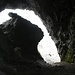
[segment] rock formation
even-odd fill
[[[38,42],[40,42],[40,41],[43,37],[43,33],[41,29],[37,26],[32,24],[28,21],[25,19],[24,19],[20,16],[15,13],[9,13],[9,16],[13,18],[7,21],[2,25],[1,24],[2,27],[1,28],[6,36],[7,36],[9,42],[7,43],[9,44],[11,48],[11,52],[9,53],[11,53],[10,55],[11,59],[12,59],[11,55],[13,56],[14,59],[13,60],[16,60],[14,54],[13,53],[16,53],[18,51],[20,53],[19,56],[22,60],[23,59],[31,61],[36,61],[42,59],[42,58],[37,49]]]
[[[8,8],[8,9],[17,9],[17,8],[20,8],[20,9],[28,9],[28,10],[33,10],[36,14],[39,15],[42,20],[45,26],[45,25],[49,33],[50,33],[50,35],[55,42],[57,47],[60,55],[60,54],[62,61],[65,61],[70,63],[74,63],[75,62],[75,47],[74,47],[75,44],[74,42],[75,42],[75,38],[74,37],[75,37],[75,26],[74,25],[75,25],[75,0],[16,0],[14,1],[14,0],[0,0],[0,11],[4,10],[5,8]],[[60,75],[60,73],[59,72],[61,72],[61,75],[65,75],[68,74],[68,75],[74,75],[75,74],[74,70],[75,68],[74,68],[74,64],[73,65],[70,64],[70,65],[68,65],[69,67],[66,67],[66,65],[60,68],[60,66],[59,67],[51,67],[50,68],[48,67],[46,68],[46,67],[41,68],[43,67],[37,66],[38,68],[35,68],[35,72],[34,71],[33,69],[34,69],[34,67],[36,67],[36,65],[32,66],[31,65],[27,64],[28,62],[26,63],[25,62],[23,63],[19,61],[19,64],[27,64],[28,66],[25,65],[23,66],[21,65],[21,66],[19,66],[18,65],[15,67],[16,69],[14,69],[13,65],[11,66],[10,65],[9,66],[7,64],[5,65],[5,62],[4,61],[9,61],[11,59],[11,56],[13,58],[14,61],[15,59],[19,60],[21,58],[21,56],[23,57],[26,57],[19,54],[21,49],[19,47],[21,43],[19,44],[19,43],[15,43],[16,40],[18,42],[18,40],[20,40],[20,42],[23,42],[23,40],[20,40],[20,38],[17,39],[14,39],[15,40],[14,43],[13,40],[10,41],[10,39],[13,39],[14,38],[14,35],[13,34],[14,34],[14,32],[13,31],[15,31],[15,35],[17,36],[15,38],[17,38],[19,35],[16,35],[17,34],[17,32],[20,32],[22,30],[22,32],[21,33],[24,32],[21,27],[21,30],[19,31],[19,29],[18,29],[17,25],[15,26],[15,28],[17,28],[18,30],[17,31],[12,29],[14,29],[14,26],[11,26],[11,25],[10,26],[7,26],[8,27],[7,30],[8,30],[8,32],[4,32],[6,30],[2,29],[4,31],[1,33],[2,35],[1,36],[5,36],[5,37],[8,36],[7,39],[5,41],[3,40],[4,37],[3,38],[1,37],[2,40],[1,41],[3,40],[4,42],[3,44],[5,44],[5,45],[8,46],[7,48],[10,46],[10,48],[8,49],[9,53],[8,56],[10,56],[10,58],[7,59],[7,60],[3,60],[3,58],[2,57],[0,59],[1,62],[3,62],[3,64],[1,63],[1,65],[4,65],[4,67],[0,67],[0,69],[1,71],[0,72],[1,74],[6,75],[7,74],[7,75],[12,75],[13,73],[14,75],[24,75],[24,74],[27,74],[28,75],[28,74],[33,74],[34,75],[34,73],[39,73],[39,74],[46,75],[46,74],[52,74],[52,75],[56,75],[57,74],[57,75]],[[19,51],[19,53],[17,54],[18,57],[16,57],[16,54],[14,54],[13,49],[16,51],[17,51],[16,53]],[[14,22],[14,19],[12,20],[14,24],[16,22],[16,24],[17,24],[16,20],[18,21],[19,19],[16,19]],[[1,46],[0,48],[3,49],[3,51],[7,52],[5,50],[2,46],[4,45],[0,45]],[[10,29],[11,27],[12,33],[11,32],[9,32],[9,30],[8,29]],[[21,45],[21,48],[23,48],[24,43],[22,43],[23,45]],[[10,36],[9,37],[7,33],[10,33]],[[11,23],[11,20],[9,21],[9,25]],[[33,40],[34,41],[34,39],[32,39],[32,36],[30,41]],[[14,47],[12,47],[12,45],[15,43]],[[3,33],[3,32],[7,35],[5,36]],[[27,35],[28,37],[25,38],[27,38],[30,37],[30,36]],[[14,59],[13,57],[15,56],[16,58]],[[10,71],[7,70],[5,69],[9,69]],[[24,72],[24,70],[27,71],[27,72]],[[20,35],[23,36],[23,34]],[[13,37],[11,37],[11,34]],[[37,37],[34,36],[37,39]],[[24,49],[22,49],[23,50],[26,51]],[[73,70],[70,70],[70,68]],[[29,32],[28,34],[30,34]],[[30,42],[31,44],[32,42]],[[6,44],[8,44],[8,45],[6,45]],[[29,62],[30,64],[31,62]],[[66,73],[66,71],[68,72]],[[3,72],[5,72],[5,74]],[[18,74],[16,74],[17,72]],[[23,52],[22,52],[23,55]],[[31,68],[31,69],[28,69]],[[19,22],[21,24],[21,23]],[[33,35],[35,35],[33,34]],[[23,39],[25,39],[23,38]],[[40,41],[38,40],[38,41]],[[38,42],[36,41],[36,42]],[[6,47],[4,46],[4,47]],[[10,51],[10,50],[12,50]],[[5,55],[4,53],[3,53]],[[38,55],[39,56],[39,54]],[[27,66],[25,67],[25,66]],[[28,66],[30,66],[28,67]],[[20,68],[18,69],[18,68]],[[23,68],[21,69],[21,68]],[[40,69],[38,70],[38,69]],[[27,71],[27,70],[29,70]],[[58,71],[58,70],[60,70]],[[13,71],[15,71],[13,72]],[[28,71],[30,71],[28,72]],[[20,26],[20,25],[19,25]],[[36,28],[36,27],[35,27]],[[34,29],[35,30],[35,29]],[[39,29],[38,29],[39,30]],[[32,30],[31,30],[32,31]],[[25,36],[25,35],[24,35]],[[22,38],[21,38],[22,39]],[[26,41],[26,40],[25,40]],[[7,43],[8,42],[8,43]],[[12,42],[13,42],[13,43]],[[10,44],[9,44],[10,43]],[[9,46],[8,46],[9,45]],[[10,45],[11,45],[11,46]],[[16,47],[17,46],[17,47]],[[15,49],[14,49],[15,48]],[[28,49],[29,50],[29,49]],[[2,51],[2,50],[1,50]],[[24,52],[25,53],[25,52]],[[37,54],[37,53],[36,53]],[[11,60],[12,61],[12,60]],[[35,63],[34,63],[35,64]],[[17,71],[18,70],[18,71]],[[57,71],[57,72],[56,71]],[[36,75],[37,75],[37,74]]]

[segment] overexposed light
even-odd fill
[[[52,64],[58,62],[62,61],[61,60],[56,47],[54,42],[49,35],[49,34],[46,28],[43,24],[41,20],[38,15],[35,15],[34,11],[24,10],[18,9],[14,10],[8,9],[6,9],[0,13],[0,24],[1,24],[7,20],[9,20],[11,17],[8,16],[8,13],[11,12],[17,13],[19,15],[28,20],[32,23],[36,25],[41,28],[44,34],[44,35],[43,39],[39,42],[37,47],[38,51],[43,58],[47,63]]]
[[[42,40],[39,42],[38,46],[38,50],[43,58],[44,60],[45,61],[50,64],[57,63],[57,62],[61,62],[61,60],[56,47],[54,42],[51,38],[50,36],[44,36]]]

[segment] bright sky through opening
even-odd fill
[[[39,51],[41,56],[43,57],[44,61],[45,61],[50,64],[57,63],[55,62],[60,62],[61,60],[58,53],[57,49],[54,42],[49,35],[46,28],[43,24],[40,18],[36,15],[35,15],[34,11],[24,10],[18,9],[14,10],[8,9],[6,9],[0,13],[0,24],[1,24],[7,20],[9,20],[11,17],[8,16],[8,13],[11,12],[17,13],[19,15],[28,20],[32,23],[37,25],[37,26],[41,28],[44,33],[44,37],[43,38],[39,43],[37,47],[38,51]]]

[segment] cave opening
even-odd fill
[[[0,24],[1,24],[10,19],[12,18],[8,16],[8,13],[11,12],[17,13],[19,15],[24,18],[28,20],[32,23],[36,25],[40,28],[41,28],[42,32],[43,30],[44,36],[42,39],[42,41],[41,39],[37,46],[38,51],[46,63],[52,64],[57,62],[61,62],[61,59],[58,53],[57,48],[54,42],[51,38],[51,36],[49,36],[49,34],[45,26],[44,26],[42,21],[39,17],[39,16],[34,13],[34,11],[27,10],[15,9],[17,10],[6,9],[0,13]]]

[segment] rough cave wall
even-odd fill
[[[60,55],[61,55],[62,60],[69,62],[74,62],[75,60],[75,42],[74,44],[75,38],[74,40],[75,36],[75,25],[74,27],[75,23],[75,0],[0,0],[0,11],[4,10],[5,8],[14,9],[18,8],[25,9],[34,10],[36,14],[38,14],[41,18],[42,20],[49,32],[56,44]],[[10,47],[9,47],[7,43],[7,42],[11,42],[9,41],[8,41],[6,36],[2,32],[0,28],[0,75],[39,75],[37,74],[42,75],[61,75],[59,74],[64,75],[75,75],[75,64],[63,64],[61,61],[60,66],[58,63],[58,66],[52,66],[45,63],[41,61],[37,62],[29,61],[21,59],[20,58],[19,51],[20,53],[20,48],[18,47],[15,48],[16,54],[13,53],[13,50],[14,50],[11,45]],[[7,21],[6,25],[8,24],[7,28],[2,30],[7,31],[5,30],[9,31],[11,29],[12,31],[8,33],[13,33],[13,27],[9,27],[14,23],[12,21],[14,20],[11,20]],[[12,52],[8,51],[9,49],[11,46]],[[11,36],[13,34],[10,34],[11,40],[12,39],[14,39]],[[10,54],[11,53],[15,55],[11,55],[12,57],[12,59],[11,59]],[[11,63],[10,62],[8,63],[4,61],[9,61],[11,60]],[[14,56],[15,58],[15,59],[13,58]],[[19,45],[18,43],[17,45]],[[5,59],[7,60],[4,60]]]
[[[64,60],[69,62],[73,62],[75,61],[74,57],[75,59],[75,55],[74,40],[75,42],[74,37],[75,33],[74,30],[75,26],[74,28],[75,22],[75,1],[73,0],[14,0],[16,1],[12,0],[0,0],[0,11],[4,10],[5,8],[14,9],[18,8],[25,9],[34,10],[36,14],[38,14],[41,18],[42,20],[49,32],[52,37],[52,38],[55,42],[57,46],[59,53],[63,61]]]

